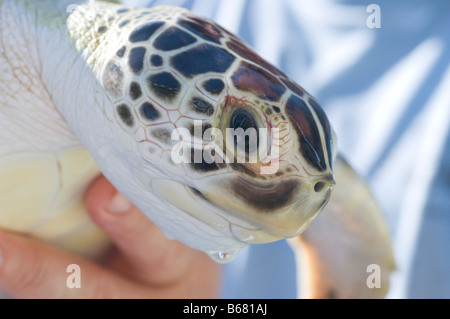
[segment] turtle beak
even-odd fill
[[[227,179],[211,181],[202,189],[187,186],[180,183],[166,180],[153,181],[156,191],[164,198],[177,207],[200,222],[209,226],[218,232],[214,239],[209,239],[208,248],[221,247],[225,250],[238,244],[258,244],[272,242],[288,237],[295,237],[306,229],[320,213],[329,200],[334,183],[330,177],[305,179],[301,178],[291,178],[275,184],[264,184],[236,175]]]
[[[283,238],[296,236],[305,230],[325,207],[329,200],[335,182],[331,176],[306,178],[294,177],[273,184],[269,183],[266,184],[236,176],[220,183],[213,183],[201,194],[210,202],[219,207],[228,214],[241,219],[247,223],[253,225],[252,229],[257,229],[267,234],[267,239],[271,241],[275,238]],[[245,232],[245,227],[241,227],[240,231],[234,233],[240,240],[249,243],[261,243],[261,236],[255,236],[249,231]]]

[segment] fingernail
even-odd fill
[[[119,192],[117,192],[106,206],[107,210],[113,213],[121,214],[130,211],[133,206],[131,202],[124,196]]]

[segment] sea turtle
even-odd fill
[[[178,7],[161,6],[152,8],[135,9],[108,2],[63,0],[0,0],[0,227],[32,235],[74,252],[90,256],[96,256],[107,243],[106,237],[88,218],[83,205],[83,193],[90,181],[101,172],[170,237],[207,253],[218,262],[229,262],[245,245],[264,243],[289,238],[301,266],[304,297],[382,297],[388,289],[393,260],[388,231],[382,215],[367,186],[337,153],[336,140],[329,120],[314,98],[281,71],[264,60],[239,38],[213,22]],[[382,276],[372,283],[371,275]],[[377,273],[371,273],[374,265],[379,267]]]

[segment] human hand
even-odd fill
[[[33,238],[0,230],[0,291],[16,298],[191,298],[213,298],[217,296],[220,279],[220,267],[205,254],[190,248],[176,241],[167,239],[159,228],[155,225],[119,193],[115,189],[104,177],[99,177],[89,188],[86,198],[86,205],[92,219],[108,234],[115,246],[115,250],[104,265],[100,265],[76,255],[72,255]],[[78,264],[81,270],[81,289],[69,289],[65,283],[69,275],[66,271],[69,264]]]

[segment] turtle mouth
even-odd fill
[[[152,187],[162,200],[194,219],[191,221],[203,229],[205,236],[211,236],[211,240],[207,245],[214,247],[218,245],[233,246],[232,242],[241,244],[257,244],[273,242],[284,238],[295,237],[308,227],[319,214],[328,201],[332,188],[322,190],[321,194],[315,193],[312,184],[303,179],[294,179],[274,184],[268,183],[264,185],[255,184],[250,181],[243,182],[236,178],[222,179],[200,189],[194,185],[166,179],[156,179],[152,181]],[[231,185],[236,182],[251,195],[238,196]],[[258,198],[264,198],[261,204],[253,204],[258,202]],[[249,192],[250,184],[253,184],[253,190]],[[207,226],[209,230],[205,228],[201,225]],[[281,191],[286,191],[289,196]]]
[[[277,241],[284,238],[270,233],[262,229],[255,227],[247,222],[240,218],[233,218],[234,215],[237,215],[237,212],[229,212],[229,209],[224,208],[210,200],[200,191],[194,187],[186,186],[190,193],[198,199],[212,208],[217,213],[229,223],[229,229],[234,239],[242,243],[249,244],[259,244],[272,242]],[[225,216],[219,212],[225,212],[226,216]],[[197,216],[193,216],[195,217],[199,219]],[[200,219],[201,221],[205,222],[205,221]]]
[[[198,198],[199,198],[204,201],[211,205],[216,206],[216,205],[209,200],[202,192],[197,189],[190,186],[187,186],[187,187],[191,192],[193,194]]]
[[[273,237],[282,238],[295,237],[304,231],[320,213],[329,201],[335,182],[324,176],[309,179],[299,178],[291,178],[273,183],[261,183],[238,177],[229,179],[225,179],[201,191],[195,188],[191,192],[200,200],[211,205],[219,215],[230,221],[230,224],[241,225],[246,229],[257,230]]]
[[[248,244],[255,244],[273,242],[281,239],[284,237],[274,235],[259,225],[245,218],[245,215],[232,211],[228,204],[229,199],[223,203],[211,199],[207,193],[189,185],[177,181],[166,179],[155,179],[151,181],[151,186],[154,192],[161,200],[169,205],[171,209],[176,209],[190,218],[184,221],[192,224],[188,227],[202,232],[200,237],[209,239],[200,246],[193,247],[206,251],[215,250],[226,251],[233,250],[237,246],[243,247]],[[223,198],[227,195],[222,191]]]
[[[276,184],[260,185],[256,185],[242,178],[238,178],[231,181],[230,184],[236,195],[242,199],[243,201],[248,203],[256,209],[262,212],[270,212],[288,205],[295,199],[295,195],[299,192],[300,184],[297,180],[292,179],[286,180]]]

